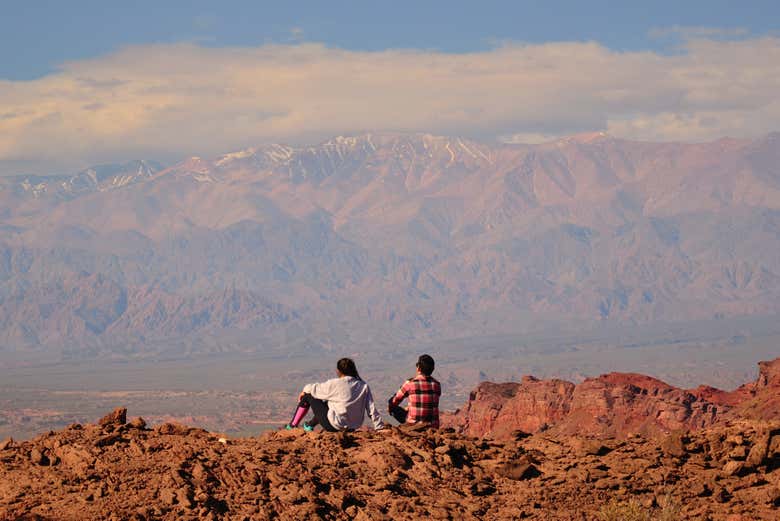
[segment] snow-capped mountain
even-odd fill
[[[778,313],[780,304],[780,133],[753,140],[724,139],[699,144],[631,142],[599,133],[571,137],[539,145],[495,144],[427,134],[370,133],[335,138],[315,146],[262,145],[212,158],[190,158],[165,169],[149,162],[90,169],[70,178],[5,178],[0,183],[0,343],[17,346],[89,345],[110,351],[120,344],[141,349],[178,339],[194,350],[207,336],[209,346],[244,344],[237,338],[248,331],[272,344],[299,341],[309,346],[350,345],[382,341],[400,343],[472,335],[518,332],[539,324],[636,323]]]
[[[44,199],[65,200],[95,192],[103,192],[123,187],[150,178],[157,172],[162,169],[162,165],[154,161],[144,160],[137,160],[121,164],[105,164],[92,167],[73,175],[65,176],[58,175],[44,176],[16,176],[0,177],[0,193],[6,193],[5,203],[11,206],[15,203],[29,198],[36,199]]]

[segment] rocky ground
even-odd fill
[[[77,520],[224,519],[228,520],[271,519],[558,519],[562,520],[627,519],[619,514],[631,509],[650,516],[643,519],[777,520],[780,503],[780,422],[738,420],[690,433],[676,432],[656,440],[636,435],[619,441],[544,433],[529,435],[517,432],[513,438],[500,441],[467,437],[451,429],[421,430],[405,427],[376,432],[333,433],[274,430],[259,437],[225,440],[199,429],[168,423],[149,429],[140,418],[127,423],[125,410],[119,409],[96,424],[76,425],[20,443],[8,439],[0,445],[0,519]]]

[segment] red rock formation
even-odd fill
[[[462,414],[465,421],[463,432],[470,434],[478,433],[497,438],[508,438],[513,431],[536,432],[546,429],[549,425],[559,422],[569,414],[572,397],[575,388],[574,384],[561,380],[541,380],[526,375],[521,383],[508,383],[498,384],[483,382],[471,393],[468,404]],[[445,417],[446,423],[449,417]]]
[[[754,419],[761,419],[780,418],[780,358],[770,361],[759,362],[759,375],[756,382],[743,385],[732,393],[738,402],[731,412],[731,416]]]
[[[780,418],[780,358],[770,362],[760,362],[758,380],[730,392],[704,386],[691,390],[679,389],[654,378],[634,373],[612,373],[588,379],[577,385],[561,380],[540,380],[533,377],[524,377],[522,382],[498,384],[484,382],[473,392],[463,410],[444,417],[444,423],[455,427],[465,434],[507,439],[517,430],[533,433],[548,429],[559,434],[625,438],[635,434],[655,436],[677,430],[696,430],[712,425],[720,420],[737,418],[770,419]]]

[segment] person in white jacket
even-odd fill
[[[353,360],[348,358],[341,358],[337,364],[338,377],[324,382],[305,385],[299,397],[299,403],[291,421],[285,428],[290,429],[297,427],[311,408],[314,418],[302,425],[305,430],[310,431],[318,424],[326,431],[333,432],[358,429],[363,423],[365,412],[370,416],[374,429],[378,430],[384,428],[384,423],[375,406],[371,391],[367,383],[360,378]]]

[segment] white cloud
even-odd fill
[[[59,72],[33,81],[0,81],[0,165],[30,161],[71,168],[101,161],[143,157],[171,159],[193,154],[208,156],[263,142],[311,142],[337,134],[376,130],[420,131],[492,138],[536,140],[579,132],[605,130],[618,136],[636,139],[698,141],[725,136],[754,136],[778,129],[780,118],[780,39],[770,37],[730,41],[702,38],[688,41],[682,52],[670,56],[648,52],[616,52],[595,43],[552,43],[540,45],[508,45],[485,52],[454,54],[415,50],[360,52],[328,48],[318,44],[268,45],[256,48],[206,48],[191,44],[134,46],[104,57],[65,64]]]

